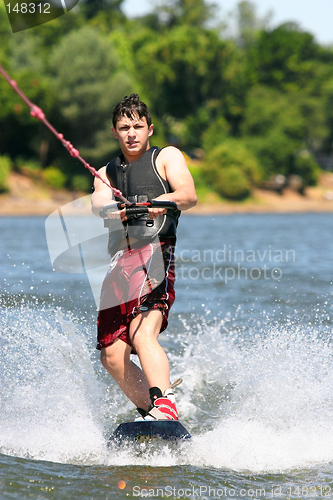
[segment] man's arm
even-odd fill
[[[94,186],[94,191],[91,198],[91,208],[94,215],[99,216],[99,212],[104,206],[109,205],[113,203],[116,204],[117,202],[115,201],[112,189],[108,188],[101,180],[95,177]],[[120,218],[122,221],[126,219],[126,209],[121,210],[117,210],[108,214],[108,217],[112,219]],[[106,175],[106,167],[102,167],[98,172],[104,180],[109,181]]]
[[[115,202],[112,190],[105,185],[99,178],[95,177],[94,184],[94,191],[91,198],[92,212],[98,216],[100,209],[109,204]],[[106,175],[106,167],[102,167],[98,172],[103,179],[109,182]]]
[[[191,208],[197,204],[197,198],[193,179],[188,168],[183,154],[177,148],[170,146],[163,149],[158,156],[156,162],[160,173],[165,172],[165,179],[168,181],[173,192],[162,195],[155,199],[163,200],[167,200],[175,202],[180,210],[186,210]]]

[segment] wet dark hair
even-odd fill
[[[151,116],[149,111],[147,105],[140,100],[138,94],[132,94],[129,96],[125,96],[122,101],[118,102],[113,111],[113,115],[112,119],[114,128],[116,128],[117,121],[122,117],[125,116],[131,119],[137,115],[141,119],[145,117],[149,128],[151,124]]]

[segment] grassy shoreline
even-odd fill
[[[318,212],[333,212],[333,173],[324,172],[321,177],[318,186],[306,190],[305,197],[290,190],[286,190],[282,195],[267,190],[255,189],[251,198],[241,202],[232,202],[219,199],[215,193],[207,194],[204,199],[200,199],[196,207],[185,213],[189,215],[227,214],[240,213],[295,213]],[[52,189],[32,181],[29,177],[12,172],[8,179],[9,192],[0,195],[0,216],[47,216],[62,206],[76,199],[86,195],[86,193]]]

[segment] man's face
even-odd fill
[[[123,153],[128,156],[135,156],[142,153],[148,149],[149,142],[149,138],[153,133],[153,123],[149,128],[145,116],[141,120],[138,115],[131,118],[124,116],[117,121],[116,128],[112,128],[113,135],[119,142],[119,144]]]

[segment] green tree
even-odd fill
[[[329,128],[329,132],[324,142],[323,150],[327,153],[332,153],[333,149],[333,78],[328,78],[323,87],[323,97],[324,105],[326,112],[326,116],[327,124]]]
[[[4,79],[0,76],[0,125],[1,129],[0,140],[0,152],[8,154],[14,159],[19,156],[29,157],[34,156],[38,157],[40,153],[40,145],[44,135],[43,126],[30,116],[29,109]],[[39,57],[39,47],[31,32],[23,32],[9,38],[5,47],[6,56],[1,57],[1,61],[7,71],[27,96],[47,113],[52,109],[52,97],[49,91],[49,82],[45,72],[43,57]]]
[[[252,47],[257,39],[260,31],[266,29],[268,25],[270,19],[273,14],[269,12],[264,18],[258,18],[256,10],[256,6],[254,3],[244,0],[239,2],[237,6],[236,13],[237,25],[238,31],[236,39],[239,46],[245,49],[248,49]]]
[[[307,150],[300,150],[294,159],[293,168],[293,174],[297,175],[302,178],[303,184],[311,186],[316,185],[319,177],[320,171],[319,167],[312,154]]]
[[[262,30],[258,39],[255,53],[252,53],[253,58],[252,62],[257,69],[258,77],[258,81],[264,85],[273,86],[285,90],[303,88],[307,86],[319,61],[333,62],[333,54],[318,45],[311,34],[301,31],[296,23],[286,23],[271,31]]]
[[[17,33],[13,35],[4,6],[0,3],[0,61],[6,70],[33,103],[42,108],[49,120],[57,125],[56,95],[51,89],[48,66],[48,58],[52,45],[56,45],[62,37],[71,30],[77,28],[78,24],[83,18],[72,11],[66,15],[42,26],[30,30]],[[32,118],[27,107],[1,76],[0,78],[0,151],[10,155],[13,160],[19,157],[39,159],[44,165],[47,160],[50,145],[57,142],[43,124]]]
[[[242,130],[249,148],[256,154],[264,168],[265,178],[268,179],[271,175],[279,173],[286,175],[302,173],[300,166],[302,162],[298,155],[301,150],[315,151],[320,148],[327,133],[323,103],[319,98],[310,97],[302,92],[286,94],[272,88],[260,86],[256,86],[249,92]],[[303,169],[304,182],[312,184],[316,173],[310,174],[310,162],[306,161],[307,167]],[[316,168],[312,162],[313,170]]]
[[[91,19],[95,17],[102,18],[103,16],[114,24],[125,20],[125,17],[121,9],[124,0],[81,0],[80,4],[83,14],[87,19]]]
[[[199,27],[204,27],[208,21],[214,20],[218,6],[214,3],[208,3],[203,0],[162,0],[154,12],[160,24],[169,28],[179,25],[183,25]]]
[[[106,161],[115,151],[117,147],[111,136],[111,120],[113,106],[126,94],[133,90],[130,75],[123,70],[118,56],[112,44],[95,29],[88,27],[83,27],[79,31],[68,34],[52,52],[50,62],[53,74],[53,91],[57,93],[57,99],[63,128],[73,144],[80,150],[82,156],[98,165]]]
[[[60,189],[64,187],[66,182],[66,177],[63,172],[57,168],[52,166],[48,166],[43,172],[43,177],[47,184],[53,188],[56,189]]]
[[[240,61],[239,52],[234,43],[221,40],[217,32],[191,26],[181,25],[173,28],[164,33],[163,37],[156,37],[152,30],[143,30],[133,37],[133,52],[137,77],[142,87],[147,89],[153,114],[164,122],[166,136],[173,135],[169,128],[170,121],[169,117],[183,122],[186,129],[182,135],[189,137],[195,130],[195,121],[197,116],[202,126],[202,133],[207,125],[221,114],[236,120],[243,111],[245,100],[243,91],[245,78]],[[200,133],[197,137],[197,146],[200,146],[201,138]]]
[[[318,172],[313,155],[323,151],[331,153],[333,138],[333,51],[320,46],[309,33],[302,32],[296,24],[289,23],[270,30],[268,26],[268,17],[260,19],[252,2],[240,1],[237,10],[238,35],[234,40],[224,39],[216,22],[215,4],[201,0],[161,0],[148,16],[127,20],[122,11],[123,0],[81,0],[80,7],[44,26],[12,35],[4,5],[0,3],[0,61],[31,100],[43,109],[48,119],[80,152],[88,161],[98,167],[115,154],[117,146],[110,133],[111,115],[114,104],[126,94],[135,90],[150,108],[157,128],[152,143],[165,144],[166,140],[191,151],[201,147],[210,159],[215,155],[213,172],[221,186],[229,186],[229,196],[234,199],[244,197],[258,181],[259,166],[249,170],[246,156],[260,163],[265,179],[276,173],[301,175],[309,184],[314,183]],[[82,189],[89,175],[80,164],[71,158],[63,147],[41,123],[31,117],[28,109],[4,80],[0,77],[0,154],[10,156],[19,166],[18,157],[39,159],[43,166],[52,165],[66,170],[67,184]],[[213,184],[212,174],[206,173]]]
[[[260,182],[261,178],[260,166],[258,160],[244,144],[240,140],[234,139],[226,139],[214,148],[208,151],[205,160],[204,174],[212,189],[222,196],[228,199],[239,200],[243,199],[249,196],[252,188]]]
[[[0,156],[0,193],[7,191],[8,187],[7,181],[9,173],[10,173],[12,166],[10,159],[6,156]]]

